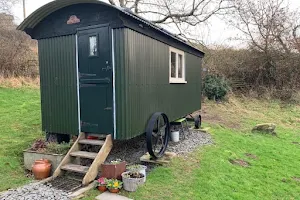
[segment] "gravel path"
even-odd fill
[[[71,198],[68,198],[68,194],[62,191],[54,189],[48,186],[41,184],[35,185],[37,184],[31,184],[20,188],[10,190],[2,194],[0,194],[0,200],[68,200]]]

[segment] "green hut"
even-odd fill
[[[144,133],[147,122],[154,112],[165,112],[171,122],[201,108],[201,64],[204,53],[190,45],[178,37],[125,9],[118,8],[96,0],[56,0],[42,7],[30,15],[18,28],[25,32],[38,41],[42,114],[42,130],[49,133],[76,135],[80,132],[99,134],[112,134],[114,139],[128,139]]]

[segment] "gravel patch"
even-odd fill
[[[140,163],[139,159],[147,152],[146,143],[146,135],[142,135],[137,137],[130,140],[124,141],[115,141],[113,147],[112,151],[107,159],[108,162],[112,160],[119,159],[125,160],[129,164],[135,164]],[[185,154],[193,151],[199,147],[204,145],[208,145],[213,143],[212,139],[210,134],[202,132],[198,130],[190,130],[189,134],[187,130],[184,130],[187,138],[176,143],[170,141],[168,147],[167,151],[175,153],[179,155]],[[182,131],[179,126],[172,126],[171,129],[172,131],[177,130],[181,130],[181,134],[182,136]]]
[[[13,189],[7,191],[7,192],[0,194],[0,200],[69,200],[68,193],[66,193],[60,190],[55,189],[51,187],[41,184],[30,184],[16,189]]]
[[[210,134],[201,132],[201,131],[193,129],[187,130],[182,131],[182,129],[180,129],[180,126],[172,126],[171,129],[171,131],[180,131],[180,136],[181,140],[180,141],[176,143],[171,141],[169,142],[167,151],[174,152],[178,155],[181,155],[192,152],[193,151],[199,147],[205,145],[209,145],[213,143],[213,141]],[[185,139],[182,139],[183,132],[184,132],[186,136]]]
[[[146,152],[147,154],[146,141],[146,135],[144,134],[129,140],[119,141],[114,141],[113,147],[106,161],[109,162],[113,160],[119,159],[124,160],[129,164],[135,164],[140,162],[139,160]]]

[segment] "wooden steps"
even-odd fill
[[[63,170],[74,172],[75,172],[83,174],[86,174],[89,168],[90,167],[84,166],[73,164],[67,164],[61,167],[62,171]]]
[[[79,144],[84,144],[88,145],[101,146],[104,144],[104,141],[100,140],[96,140],[86,139],[81,139],[83,140],[79,140]]]
[[[97,155],[97,153],[82,151],[74,151],[76,152],[72,152],[70,155],[74,157],[86,158],[91,159],[95,159]]]
[[[89,139],[85,139],[91,134],[80,133],[78,138],[64,158],[53,174],[53,179],[66,171],[77,172],[75,173],[85,174],[85,175],[82,181],[82,185],[86,185],[93,181],[97,176],[100,169],[101,164],[105,161],[112,148],[112,135],[107,135],[103,140],[103,135],[96,135],[100,138],[96,140]],[[95,152],[81,151],[81,145],[101,146],[99,152]],[[80,158],[90,159],[93,160],[91,166],[84,166],[77,164]]]

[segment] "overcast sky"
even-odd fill
[[[228,27],[224,21],[216,17],[215,17],[209,21],[209,26],[202,27],[198,27],[195,31],[200,32],[203,37],[203,41],[205,44],[216,45],[228,45],[232,46],[239,45],[239,42],[233,40],[232,38],[236,38],[240,33],[232,27]],[[26,12],[27,16],[40,7],[46,4],[47,3],[53,1],[51,0],[26,0]],[[17,5],[19,6],[15,6],[13,11],[16,19],[16,23],[20,23],[23,19],[23,14],[22,5]],[[295,9],[296,8],[300,8],[300,0],[289,0],[291,8]],[[108,0],[102,0],[106,2]]]

